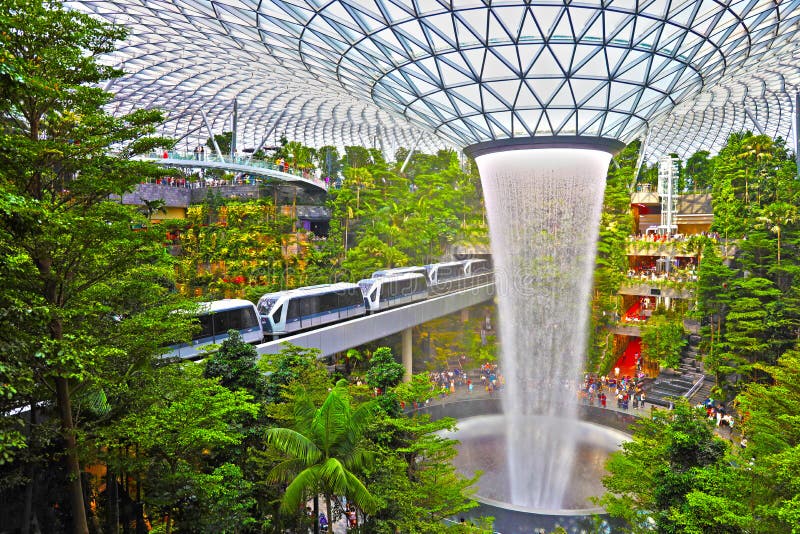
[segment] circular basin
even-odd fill
[[[565,477],[566,482],[560,502],[544,507],[538,507],[527,502],[526,495],[512,495],[509,473],[513,470],[517,479],[526,477],[541,478],[543,473],[525,473],[527,466],[509,467],[507,460],[506,434],[507,422],[505,415],[482,415],[458,420],[456,431],[444,433],[446,437],[460,441],[457,447],[459,453],[452,463],[462,475],[470,477],[477,471],[483,472],[477,483],[476,500],[497,507],[524,512],[565,516],[603,513],[603,509],[592,503],[591,498],[604,494],[602,479],[606,474],[604,466],[609,454],[619,449],[622,443],[631,439],[626,434],[614,429],[583,421],[542,416],[527,416],[523,419],[514,419],[514,425],[523,424],[541,432],[525,433],[534,441],[548,435],[557,435],[575,445],[568,457],[553,455],[553,465],[544,465],[544,469]],[[565,449],[558,441],[542,443],[522,443],[526,455],[536,458],[542,447]],[[531,465],[543,465],[532,461]]]

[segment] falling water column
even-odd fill
[[[574,456],[573,440],[562,419],[575,419],[577,410],[574,386],[581,377],[586,347],[588,314],[596,245],[606,175],[611,154],[624,146],[616,141],[600,139],[590,141],[547,138],[475,145],[466,150],[476,159],[484,190],[498,292],[502,372],[507,380],[503,403],[507,422],[507,450],[510,493],[513,504],[540,509],[565,509],[564,497]],[[552,418],[550,424],[528,419],[535,414]]]

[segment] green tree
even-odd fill
[[[457,473],[451,462],[457,453],[454,441],[441,436],[442,431],[454,429],[454,419],[445,418],[433,421],[426,415],[414,417],[378,417],[368,432],[376,452],[376,462],[368,471],[368,481],[374,495],[382,503],[379,512],[367,520],[368,531],[383,534],[398,532],[420,533],[463,532],[460,526],[444,524],[443,519],[455,517],[475,507],[477,503],[471,499],[472,487],[479,477],[467,478]]]
[[[687,343],[681,317],[676,317],[661,310],[656,310],[646,325],[642,327],[642,356],[652,361],[658,361],[662,366],[677,369],[680,363],[680,359],[683,348]]]
[[[101,455],[108,463],[121,471],[136,474],[142,482],[145,502],[157,512],[156,516],[163,517],[167,534],[176,525],[179,530],[209,523],[208,531],[217,531],[210,525],[230,522],[236,517],[242,518],[243,510],[237,507],[223,508],[222,503],[232,499],[231,494],[239,484],[242,490],[237,497],[245,508],[252,504],[237,466],[229,464],[214,466],[212,460],[226,449],[238,445],[245,436],[241,423],[257,415],[259,407],[245,390],[232,391],[218,384],[216,379],[203,378],[199,364],[185,363],[165,366],[153,372],[137,375],[131,382],[125,405],[118,408],[121,413],[108,425],[98,431],[98,441],[107,452]],[[134,447],[138,454],[132,457],[118,454],[129,447]],[[240,480],[228,478],[235,474]]]
[[[372,457],[363,446],[362,436],[375,411],[375,403],[365,403],[353,409],[351,405],[346,381],[341,380],[331,391],[321,406],[316,409],[309,396],[301,396],[295,399],[293,428],[272,428],[267,431],[265,440],[287,456],[286,460],[275,466],[268,476],[270,480],[288,484],[281,500],[281,512],[292,515],[311,497],[321,493],[325,498],[327,517],[332,519],[332,502],[338,496],[343,496],[370,515],[377,510],[377,503],[356,473],[371,463]]]
[[[155,244],[147,232],[130,232],[130,221],[142,218],[109,198],[132,190],[144,178],[161,174],[153,165],[128,159],[158,146],[172,146],[168,140],[146,137],[163,118],[158,111],[136,111],[116,119],[102,110],[112,96],[100,88],[102,82],[119,76],[121,72],[96,60],[111,51],[125,33],[77,11],[66,10],[56,1],[7,0],[0,12],[0,46],[4,67],[0,79],[0,244],[15,259],[13,269],[2,273],[15,285],[20,304],[42,308],[45,321],[28,325],[42,342],[24,349],[23,359],[36,355],[37,378],[53,387],[67,463],[69,506],[75,532],[88,533],[78,452],[78,434],[73,415],[73,395],[77,386],[104,375],[103,363],[122,356],[117,337],[97,337],[98,324],[108,323],[109,310],[101,304],[108,299],[97,290],[117,287],[145,263],[157,261]]]
[[[749,467],[748,496],[747,500],[757,513],[758,532],[797,532],[800,524],[800,482],[796,475],[800,470],[800,426],[797,422],[800,417],[800,354],[796,349],[785,352],[774,366],[759,365],[760,369],[771,377],[769,382],[748,384],[738,399],[740,411],[745,414],[744,431],[749,438],[746,453],[752,455],[753,461]]]
[[[349,167],[344,170],[345,181],[344,184],[355,189],[356,201],[355,213],[359,213],[361,206],[361,193],[362,189],[373,187],[373,177],[369,170],[363,167]]]
[[[402,379],[404,374],[404,368],[402,364],[396,362],[394,357],[390,348],[386,347],[378,347],[370,360],[370,366],[365,376],[367,384],[374,388],[379,388],[384,394],[392,387],[396,386]]]
[[[703,191],[707,190],[711,187],[713,168],[713,161],[709,158],[710,152],[702,150],[692,155],[687,161],[683,169],[688,184],[693,191]]]
[[[365,147],[357,146],[344,146],[345,153],[340,160],[345,170],[349,168],[366,168],[371,162],[371,157],[369,152]]]
[[[328,177],[334,178],[338,176],[341,169],[341,164],[338,150],[333,146],[327,145],[318,149],[316,155],[317,167],[321,169],[324,175]]]
[[[797,206],[784,202],[775,202],[764,207],[760,216],[756,217],[756,228],[766,228],[777,236],[777,262],[779,266],[781,262],[781,235],[782,229],[797,222],[798,216],[798,211]]]
[[[214,134],[213,139],[207,138],[206,145],[212,154],[216,154],[216,149],[214,143],[215,140],[223,156],[230,154],[233,135],[234,134],[230,131],[219,134]]]
[[[740,497],[740,491],[745,480],[741,472],[732,467],[733,459],[728,455],[726,442],[715,435],[704,411],[691,407],[685,399],[676,403],[674,410],[654,412],[652,418],[642,418],[633,426],[633,440],[623,443],[621,451],[612,454],[607,463],[609,475],[602,480],[608,492],[598,501],[610,515],[625,519],[633,532],[738,533],[748,532],[752,519],[747,506]]]
[[[220,384],[232,390],[243,389],[257,396],[261,396],[266,386],[264,378],[256,364],[258,354],[255,347],[245,342],[237,330],[230,330],[228,333],[229,337],[221,344],[220,348],[207,359],[203,374],[207,378],[220,378]]]
[[[741,386],[743,381],[749,381],[757,377],[754,365],[759,362],[774,364],[782,348],[775,345],[779,340],[775,339],[771,324],[779,312],[780,292],[769,279],[750,277],[734,280],[731,290],[732,297],[726,317],[725,328],[722,338],[716,345],[714,354],[706,358],[705,362],[708,370],[717,375],[717,381],[729,398],[733,398]]]
[[[400,400],[409,404],[414,403],[422,404],[429,399],[433,398],[436,394],[433,388],[429,373],[413,374],[410,381],[397,384],[394,388],[394,392]]]
[[[266,395],[267,402],[271,404],[280,404],[286,402],[286,394],[290,385],[294,383],[301,383],[307,386],[312,383],[321,383],[328,389],[327,372],[319,363],[319,349],[308,349],[285,343],[285,347],[277,354],[270,357],[261,358],[258,364],[259,369],[267,374]]]

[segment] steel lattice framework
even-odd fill
[[[575,135],[612,138],[626,142],[647,136],[649,156],[674,151],[684,156],[700,148],[715,150],[731,131],[750,129],[792,139],[793,95],[800,80],[797,40],[800,0],[333,0],[78,0],[68,4],[130,28],[128,43],[109,60],[130,73],[110,88],[118,94],[117,109],[157,105],[171,111],[170,134],[179,137],[201,129],[197,109],[204,109],[220,129],[229,115],[233,98],[238,97],[244,139],[255,141],[280,118],[279,132],[310,144],[411,146],[418,137],[424,147],[457,146],[516,137]]]

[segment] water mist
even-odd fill
[[[581,378],[586,347],[589,303],[601,207],[610,153],[583,149],[543,148],[489,153],[476,158],[482,180],[487,210],[498,292],[502,374],[506,380],[503,406],[507,421],[506,438],[511,503],[522,506],[561,509],[573,462],[575,437],[569,432],[573,425],[559,425],[558,419],[575,419],[577,408],[575,383]],[[535,415],[547,416],[535,423],[527,418]]]

